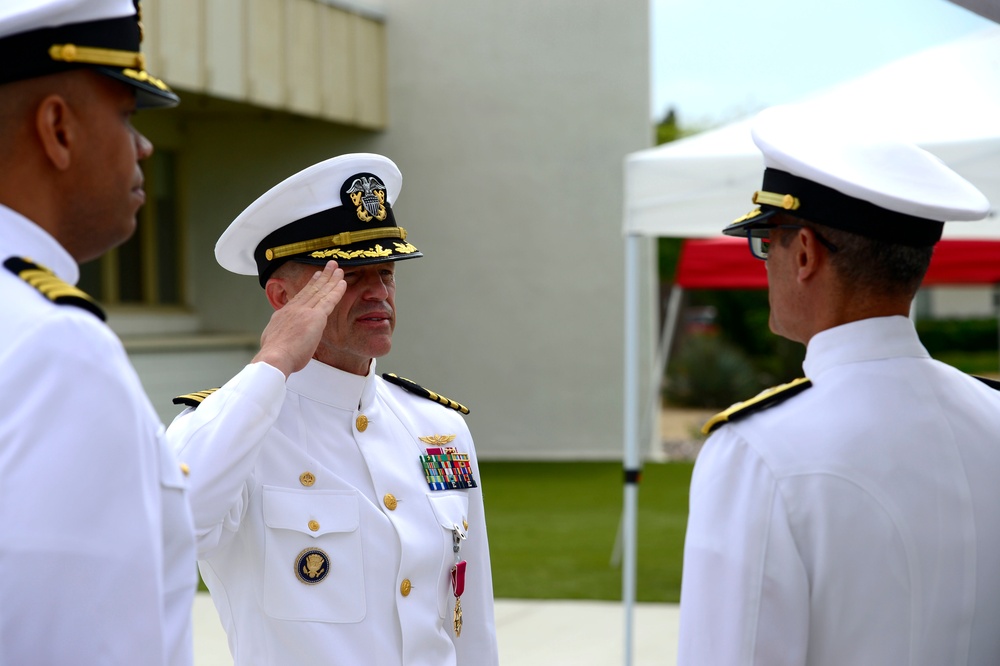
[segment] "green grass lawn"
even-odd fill
[[[621,567],[611,563],[623,503],[622,470],[621,463],[569,462],[480,462],[490,540],[495,596],[502,598],[528,598],[621,600]],[[692,463],[646,464],[639,490],[637,600],[651,602],[677,602],[679,598],[683,545]]]

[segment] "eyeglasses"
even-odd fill
[[[797,229],[808,228],[804,225],[792,224],[782,224],[750,229],[747,238],[751,254],[756,258],[763,260],[767,260],[769,252],[770,238],[770,231],[773,229]],[[830,253],[838,251],[838,248],[813,229],[812,231],[817,239]]]

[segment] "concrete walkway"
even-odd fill
[[[501,662],[504,666],[529,666],[539,664],[547,666],[611,666],[624,663],[624,613],[620,602],[546,600],[542,601],[501,600],[496,601],[495,610]],[[675,666],[679,611],[674,604],[637,604],[634,613],[634,637],[633,666]],[[194,625],[195,666],[233,666],[224,633],[208,594],[197,594],[193,611]]]

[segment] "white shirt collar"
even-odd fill
[[[313,359],[302,370],[291,375],[286,383],[289,390],[321,403],[349,411],[368,408],[374,399],[376,360],[372,360],[368,374],[364,376],[348,373]]]
[[[808,343],[806,356],[803,365],[806,377],[814,379],[830,368],[844,364],[902,357],[931,358],[918,338],[913,324],[907,317],[892,316],[865,319],[828,329],[814,335]]]
[[[18,256],[50,269],[63,281],[75,285],[79,279],[79,266],[69,253],[52,236],[39,226],[19,213],[5,206],[0,203],[0,257],[0,262],[12,256]]]

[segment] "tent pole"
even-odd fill
[[[648,441],[652,441],[657,431],[658,419],[660,414],[661,396],[665,372],[670,359],[670,354],[676,332],[681,302],[684,291],[683,287],[675,283],[671,287],[666,310],[662,324],[662,328],[655,367],[655,375],[652,379],[648,413],[644,420],[650,429]]]
[[[636,536],[638,484],[639,479],[638,428],[640,417],[640,375],[639,371],[640,325],[639,299],[640,275],[640,236],[627,234],[625,242],[625,319],[624,436],[624,451],[623,546],[622,596],[625,616],[624,637],[624,665],[629,666],[633,663],[633,617],[636,589],[637,541]]]

